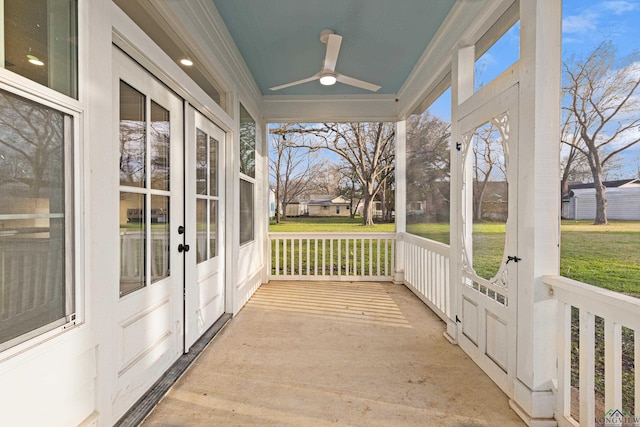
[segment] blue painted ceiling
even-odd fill
[[[335,95],[368,94],[372,92],[337,83],[333,86],[322,86],[317,80],[274,92],[268,88],[313,76],[320,70],[325,54],[326,45],[319,40],[322,29],[330,29],[343,38],[335,71],[339,73],[382,86],[376,94],[396,94],[399,90],[451,9],[456,0],[213,0],[260,89],[263,95]]]

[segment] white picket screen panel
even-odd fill
[[[312,233],[273,233],[269,234],[269,257],[270,261],[269,278],[276,280],[321,280],[344,281],[391,281],[395,270],[396,233],[367,233],[363,232],[341,233],[326,232]]]
[[[640,369],[623,376],[623,346],[632,346],[631,357],[635,362],[640,361],[640,299],[614,292],[560,276],[545,276],[543,280],[553,298],[557,299],[557,347],[558,365],[556,418],[560,426],[574,426],[619,425],[603,419],[608,411],[631,415],[632,421],[625,414],[625,425],[640,426]],[[604,374],[604,393],[597,391],[596,379]],[[604,373],[598,369],[597,353],[604,354]],[[572,351],[577,347],[579,365],[572,367]],[[572,407],[572,392],[579,395],[579,404]],[[572,368],[574,378],[579,370],[579,384],[571,384]],[[623,407],[624,393],[631,395],[630,390],[634,396]],[[628,409],[633,404],[634,412]],[[576,340],[576,329],[580,336]]]
[[[450,282],[450,246],[445,244],[414,235],[403,233],[399,239],[398,245],[404,245],[404,283],[410,289],[440,317],[446,322],[450,317],[450,301],[451,297]]]

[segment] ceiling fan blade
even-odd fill
[[[326,54],[323,65],[323,70],[325,71],[334,72],[335,70],[336,64],[341,46],[342,36],[335,34],[328,34]]]
[[[338,82],[352,86],[375,92],[377,91],[382,87],[377,85],[360,80],[347,76],[338,73],[334,73]]]
[[[312,81],[316,80],[320,78],[320,73],[318,73],[313,76],[308,78],[292,82],[278,86],[274,87],[271,87],[270,90],[275,91],[286,88],[298,85]]]

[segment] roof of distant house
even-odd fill
[[[350,203],[349,201],[340,196],[323,195],[321,196],[315,195],[311,195],[308,204],[311,205],[322,205],[326,206],[331,205],[349,205]],[[323,197],[322,199],[319,197]]]
[[[623,179],[625,180],[604,181],[603,183],[605,187],[610,188],[616,188],[621,187],[625,185],[632,184],[640,184],[640,179]],[[594,188],[594,182],[590,183],[572,184],[568,186],[569,191],[579,189],[585,189]]]

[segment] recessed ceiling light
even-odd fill
[[[193,65],[193,61],[189,60],[191,59],[184,58],[180,60],[180,63],[185,66],[191,66]]]
[[[37,57],[33,55],[26,55],[28,59],[28,62],[34,65],[41,66],[45,65],[44,64],[44,62],[42,61]]]

